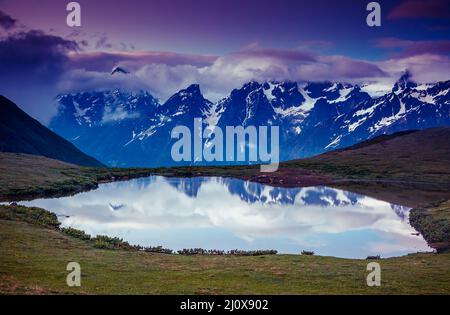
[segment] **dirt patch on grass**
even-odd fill
[[[33,286],[29,287],[24,285],[18,280],[15,277],[7,275],[0,275],[0,291],[2,294],[13,295],[41,295],[60,294],[61,292],[56,291],[47,289],[39,286]]]

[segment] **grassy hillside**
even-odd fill
[[[96,188],[99,182],[124,179],[152,174],[150,170],[140,169],[123,169],[93,168],[83,167],[43,157],[33,155],[10,153],[3,153],[0,153],[0,201],[10,200],[20,200],[40,197],[69,195],[75,193],[91,189]]]
[[[94,166],[98,167],[103,166],[102,163],[78,150],[75,146],[55,133],[50,130],[28,115],[8,99],[0,95],[0,151],[5,152],[24,153],[43,156],[85,166]]]
[[[0,294],[52,294],[69,293],[90,294],[94,293],[101,294],[450,294],[450,274],[448,270],[450,262],[450,254],[414,254],[403,257],[378,260],[382,269],[382,287],[370,287],[366,286],[367,260],[343,259],[328,257],[289,255],[277,255],[250,257],[228,256],[184,256],[120,250],[104,250],[95,248],[91,243],[65,235],[55,227],[51,216],[41,216],[39,220],[33,223],[22,222],[27,218],[20,215],[5,221],[4,206],[0,211],[0,267]],[[66,266],[71,260],[80,263],[82,276],[80,288],[69,288],[65,281],[67,275]]]
[[[382,136],[356,145],[346,149],[334,151],[310,158],[288,162],[284,166],[296,167],[310,169],[327,174],[335,179],[346,180],[373,180],[397,182],[401,181],[419,183],[443,185],[450,187],[450,127],[444,127],[412,132],[400,133],[389,136]]]

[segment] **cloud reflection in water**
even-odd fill
[[[408,208],[394,205],[362,195],[326,187],[292,188],[277,188],[235,179],[213,178],[176,178],[150,177],[123,182],[103,184],[96,190],[64,198],[34,200],[22,204],[43,207],[56,213],[71,216],[62,220],[63,225],[82,229],[93,235],[102,234],[121,237],[133,244],[148,245],[161,245],[174,249],[197,247],[212,249],[275,249],[283,253],[299,253],[302,249],[312,250],[321,255],[331,255],[341,257],[364,258],[368,255],[396,256],[412,252],[430,250],[423,238],[412,235],[415,231],[408,223]]]

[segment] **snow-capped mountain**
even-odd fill
[[[399,131],[415,129],[424,129],[437,126],[450,125],[450,81],[419,85],[410,80],[408,72],[394,85],[392,92],[378,98],[373,99],[369,98],[359,103],[354,103],[347,112],[338,111],[327,119],[315,120],[312,112],[303,122],[305,132],[300,134],[295,143],[295,152],[301,156],[309,156],[336,149],[346,147],[382,134],[389,134]],[[313,110],[317,110],[317,103]]]
[[[180,91],[171,97],[162,105],[157,107],[145,120],[146,126],[139,131],[135,131],[130,139],[126,142],[119,144],[121,154],[117,164],[123,166],[133,165],[160,166],[174,165],[171,155],[171,148],[176,139],[171,139],[171,132],[174,127],[179,126],[186,126],[192,131],[194,127],[194,118],[201,117],[205,117],[213,103],[204,98],[198,85],[192,85],[187,88]],[[188,165],[192,164],[190,161],[183,164]]]
[[[357,85],[330,82],[299,84],[295,82],[250,82],[233,91],[220,101],[213,103],[204,98],[198,85],[192,85],[174,95],[161,105],[149,92],[131,93],[118,90],[99,92],[87,92],[62,95],[57,98],[59,111],[50,124],[50,128],[72,142],[82,150],[110,166],[165,166],[182,165],[171,160],[171,148],[176,139],[172,139],[170,133],[175,126],[187,126],[193,134],[193,119],[202,117],[204,126],[220,126],[224,131],[226,126],[280,126],[280,159],[284,160],[305,157],[352,145],[358,142],[383,134],[412,129],[421,129],[450,124],[450,81],[419,85],[412,81],[406,72],[394,86],[391,92],[374,99]],[[183,165],[194,164],[189,161]]]
[[[111,166],[129,166],[133,165],[146,166],[169,165],[173,163],[170,153],[172,144],[171,131],[176,125],[183,125],[193,129],[193,120],[197,117],[205,117],[213,104],[204,98],[198,85],[191,85],[186,89],[180,91],[167,100],[164,104],[160,105],[157,99],[152,96],[147,92],[131,93],[118,90],[99,92],[84,92],[57,96],[58,106],[58,114],[51,122],[49,127],[93,156],[101,156],[101,160]]]
[[[148,115],[149,128],[143,130],[139,133],[135,134],[131,140],[126,145],[128,146],[137,140],[141,141],[152,137],[157,138],[163,134],[170,133],[173,128],[178,125],[182,125],[192,127],[194,118],[201,117],[205,117],[206,113],[210,110],[212,103],[204,98],[198,85],[191,85],[186,89],[180,91],[168,99],[165,103],[154,110],[151,115]]]
[[[57,96],[58,108],[58,113],[48,126],[54,131],[93,156],[99,156],[108,165],[119,165],[121,160],[119,152],[121,151],[120,145],[128,142],[136,134],[148,126],[148,119],[159,106],[158,100],[146,92],[133,93],[117,90],[98,92],[84,92]]]

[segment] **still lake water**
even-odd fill
[[[81,229],[94,236],[99,234],[120,237],[132,244],[147,246],[161,245],[175,250],[196,247],[227,250],[234,249],[252,250],[257,249],[274,249],[282,253],[299,253],[303,250],[311,250],[320,255],[354,258],[364,258],[369,255],[380,255],[384,257],[398,256],[414,252],[431,250],[421,236],[412,235],[416,232],[408,223],[409,208],[374,199],[363,195],[327,187],[291,188],[279,188],[235,179],[217,178],[168,178],[154,176],[123,182],[101,184],[98,189],[68,197],[49,199],[39,199],[19,204],[41,207],[56,213],[63,226]]]

